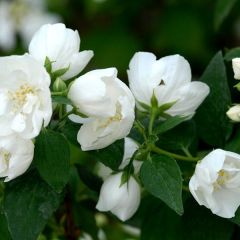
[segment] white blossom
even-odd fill
[[[236,58],[232,59],[232,65],[234,73],[234,78],[238,80],[240,80],[240,58]]]
[[[48,13],[46,7],[45,0],[15,0],[11,1],[7,0],[2,0],[0,3],[0,47],[5,50],[10,50],[14,48],[16,44],[16,35],[20,34],[24,44],[27,47],[33,35],[43,24],[59,22],[61,18],[56,14]]]
[[[112,175],[105,180],[101,188],[99,200],[96,207],[100,211],[110,211],[120,219],[123,221],[125,221],[132,217],[137,210],[139,206],[140,202],[140,187],[136,180],[131,176],[128,181],[121,185],[121,178],[123,173],[122,172]]]
[[[232,107],[226,112],[228,113],[226,113],[229,118],[234,121],[239,122],[240,122],[240,105],[236,105]]]
[[[15,135],[12,135],[4,137],[0,137],[0,176],[1,178],[5,178],[5,182],[9,181],[23,174],[29,167],[33,159],[34,151],[34,145],[31,140],[25,139],[23,139]]]
[[[69,90],[68,97],[71,100],[78,111],[88,116],[88,118],[84,120],[77,137],[79,143],[84,151],[104,148],[119,139],[126,137],[129,133],[133,124],[135,116],[134,111],[135,103],[134,98],[130,90],[122,81],[117,78],[117,70],[114,68],[107,68],[109,69],[94,70],[83,75],[74,81]],[[81,117],[77,120],[81,121]]]
[[[124,140],[124,152],[123,159],[119,167],[119,169],[124,169],[129,163],[131,158],[135,152],[139,147],[137,143],[132,139],[128,137],[127,136]],[[142,161],[134,160],[133,161],[134,172],[135,174],[139,173],[141,167],[143,162]]]
[[[47,126],[51,118],[52,112],[52,106],[50,88],[49,90],[50,82],[50,78],[44,67],[28,55],[19,56],[0,57],[0,136],[7,136],[15,133],[26,139],[31,139],[37,136],[43,126]]]
[[[52,63],[52,71],[69,68],[67,72],[61,77],[64,80],[74,77],[81,72],[93,56],[93,51],[90,50],[86,51],[79,52],[80,44],[80,37],[78,31],[74,31],[68,28],[63,24],[59,23],[54,25],[48,24],[44,25],[36,32],[31,41],[29,47],[29,52],[33,57],[39,61],[44,65],[47,56]]]
[[[144,110],[139,103],[143,103],[151,107],[151,99],[154,93],[158,101],[158,105],[160,106],[167,103],[176,103],[165,112],[173,116],[178,115],[183,115],[192,117],[198,107],[209,93],[209,87],[204,83],[196,81],[191,82],[191,69],[189,64],[186,59],[179,55],[172,55],[156,60],[156,56],[154,54],[146,52],[137,52],[133,57],[130,62],[128,73],[129,82],[130,88],[134,95],[137,101],[137,106],[140,110]]]
[[[119,167],[120,170],[123,170],[129,163],[131,158],[135,152],[139,147],[137,143],[132,139],[128,137],[125,137],[124,140],[124,149],[123,158],[121,163]],[[104,163],[98,162],[96,166],[96,171],[98,176],[105,180],[106,179],[114,172],[109,168],[103,164]],[[133,160],[134,173],[137,174],[139,173],[141,167],[143,162],[141,161]]]
[[[199,162],[196,167],[195,172],[191,179],[189,184],[189,188],[193,196],[200,205],[203,205],[211,210],[215,214],[222,217],[226,218],[230,218],[234,217],[236,211],[240,204],[240,155],[232,152],[226,151],[220,149],[216,149],[210,153]]]

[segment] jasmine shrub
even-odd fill
[[[130,61],[127,72],[129,85],[118,78],[118,70],[113,66],[103,69],[95,69],[83,74],[81,73],[94,55],[92,50],[79,51],[80,37],[78,31],[67,28],[64,24],[44,24],[34,35],[29,45],[29,52],[19,56],[10,56],[0,57],[0,173],[1,180],[0,190],[0,239],[26,240],[47,239],[49,232],[53,239],[108,239],[107,230],[108,222],[114,228],[120,228],[134,239],[147,239],[177,239],[199,239],[203,231],[207,239],[223,239],[220,230],[228,234],[225,239],[230,239],[235,227],[239,224],[240,180],[239,129],[233,130],[233,123],[240,121],[239,104],[235,103],[231,108],[231,98],[227,80],[226,68],[223,55],[220,51],[214,56],[199,80],[192,81],[191,65],[184,57],[177,54],[163,57],[159,59],[151,52],[136,52]],[[239,57],[232,60],[233,70],[232,77],[239,80]],[[211,233],[203,229],[212,225]],[[176,231],[167,232],[169,226],[173,227]],[[232,61],[227,54],[224,59]],[[122,225],[127,220],[129,225]]]

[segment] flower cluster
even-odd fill
[[[171,55],[157,60],[154,54],[147,52],[138,52],[131,59],[128,72],[129,87],[117,77],[117,69],[113,67],[102,69],[93,70],[81,75],[81,71],[85,68],[93,56],[93,51],[80,51],[80,37],[77,31],[69,30],[63,23],[43,25],[34,35],[29,45],[28,53],[21,56],[0,57],[0,176],[7,181],[11,180],[22,174],[29,168],[34,156],[34,140],[40,133],[43,128],[56,129],[63,119],[80,124],[77,136],[82,151],[99,150],[105,148],[121,139],[125,140],[123,159],[116,172],[111,170],[103,177],[104,182],[100,191],[100,195],[96,208],[100,211],[110,211],[120,219],[124,221],[133,216],[139,206],[141,197],[141,185],[138,177],[143,162],[151,157],[152,148],[157,140],[157,135],[154,131],[154,125],[164,119],[171,119],[184,121],[192,118],[200,105],[211,91],[205,83],[197,81],[191,81],[191,69],[187,60],[179,55]],[[217,215],[228,218],[232,217],[240,204],[238,196],[240,188],[239,182],[240,156],[236,154],[219,149],[213,151],[197,164],[195,172],[190,181],[189,188],[192,194],[199,204],[204,205],[212,210]],[[144,144],[138,144],[128,136],[133,126],[134,122],[143,134]],[[143,125],[135,120],[135,104],[138,112],[149,117],[149,124],[147,134]],[[239,120],[240,114],[235,112],[237,105],[227,113],[233,120]],[[235,78],[239,78],[239,64],[236,58],[233,62]],[[57,107],[53,103],[54,96],[60,96],[65,100]],[[61,112],[59,119],[55,119],[55,111]],[[157,153],[169,155],[166,151],[159,149]]]

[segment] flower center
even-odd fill
[[[9,152],[5,149],[4,148],[0,148],[0,158],[1,164],[3,168],[3,171],[8,168],[9,164],[9,163],[11,156],[10,152]]]
[[[122,120],[122,112],[121,114],[122,108],[121,106],[117,101],[116,106],[116,112],[114,116],[108,118],[101,123],[103,124],[100,124],[100,128],[105,128],[110,125],[110,124],[114,122],[118,122]]]
[[[9,97],[10,99],[13,103],[13,109],[12,107],[13,112],[16,112],[20,110],[24,105],[27,101],[27,96],[31,94],[34,95],[36,94],[36,92],[34,88],[27,84],[24,84],[20,86],[15,92],[10,92],[9,90]]]
[[[224,170],[220,170],[218,173],[218,177],[215,183],[214,184],[214,188],[217,189],[221,188],[229,179],[230,178],[229,174],[225,171]]]

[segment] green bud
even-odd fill
[[[53,85],[53,91],[56,92],[63,92],[67,90],[67,86],[63,80],[58,77],[55,81]]]

